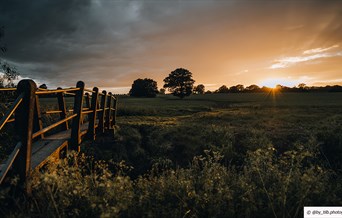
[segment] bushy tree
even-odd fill
[[[142,79],[139,78],[133,82],[132,87],[129,93],[131,95],[129,96],[140,97],[156,97],[156,95],[158,92],[157,82],[153,80],[148,78]]]
[[[164,88],[162,88],[159,90],[159,94],[160,94],[164,95],[166,91]]]
[[[7,87],[14,87],[16,86],[14,82],[19,76],[19,72],[12,66],[7,63],[3,60],[2,55],[8,50],[2,41],[4,36],[4,27],[0,27],[0,88]],[[0,95],[0,102],[10,102],[15,99],[16,93],[15,91],[9,91],[5,92],[1,92]]]
[[[18,71],[13,67],[8,64],[9,63],[3,62],[0,58],[0,73],[2,73],[0,76],[0,87],[15,87],[14,80],[18,79],[19,75]]]
[[[229,90],[230,92],[235,93],[242,92],[244,90],[244,86],[240,84],[238,84],[238,85],[230,87]]]
[[[262,89],[257,85],[253,84],[253,85],[248,86],[244,89],[248,92],[258,92]]]
[[[194,87],[194,93],[199,94],[204,94],[205,92],[205,86],[202,84],[200,84]]]
[[[216,93],[228,93],[229,92],[229,88],[225,85],[221,85],[223,86],[219,87],[219,89],[214,92]]]
[[[299,84],[298,85],[298,90],[302,92],[307,91],[309,90],[307,89],[309,89],[305,83],[301,83]]]
[[[16,80],[17,79],[19,75],[18,71],[3,60],[0,55],[0,74],[1,72],[0,79],[0,87],[15,87],[14,80]],[[0,27],[0,54],[4,54],[7,50],[6,46],[3,44],[2,40],[4,36],[4,27]]]
[[[45,83],[41,85],[38,87],[42,89],[47,89],[47,85]]]
[[[189,70],[181,68],[178,68],[170,73],[169,76],[164,79],[165,85],[164,83],[164,88],[168,88],[168,89],[173,95],[178,97],[183,98],[192,94],[193,86],[194,82],[195,82],[192,78],[192,74]]]

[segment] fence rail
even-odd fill
[[[117,101],[117,97],[105,91],[99,92],[99,88],[87,89],[82,81],[77,82],[76,87],[66,88],[65,89],[59,88],[52,90],[38,88],[33,80],[21,80],[18,84],[17,88],[8,88],[0,89],[0,92],[11,91],[16,91],[18,96],[11,106],[0,120],[0,131],[8,123],[15,122],[16,135],[21,139],[17,144],[5,163],[0,166],[0,186],[3,182],[11,169],[17,174],[19,174],[20,180],[23,184],[29,178],[32,171],[32,160],[33,156],[32,149],[36,151],[33,145],[39,144],[41,140],[46,138],[45,134],[59,126],[61,131],[54,134],[62,133],[68,135],[67,141],[56,146],[55,151],[60,150],[61,146],[67,145],[68,148],[79,151],[82,140],[86,139],[95,140],[96,134],[100,134],[106,131],[113,131],[116,121]],[[40,98],[57,98],[58,102],[57,109],[41,111]],[[59,120],[43,128],[42,117],[50,114],[59,114]],[[67,109],[65,97],[74,97],[73,109]],[[88,122],[84,122],[86,116],[88,116]],[[50,142],[53,137],[49,136]],[[68,126],[71,120],[71,127]],[[44,159],[49,158],[48,154]],[[34,163],[38,166],[42,164]]]
[[[6,123],[12,122],[16,119],[10,119],[10,118],[22,101],[23,99],[23,94],[20,94],[17,98],[12,105],[9,110],[7,110],[5,114],[2,118],[0,122],[0,130],[4,127]]]

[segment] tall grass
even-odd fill
[[[295,95],[287,96],[280,106],[269,103],[265,104],[259,99],[243,96],[212,95],[212,97],[194,96],[185,101],[175,100],[168,96],[147,100],[148,106],[143,99],[125,98],[120,100],[118,122],[114,138],[99,136],[95,142],[85,143],[82,148],[85,154],[70,153],[67,158],[41,172],[36,172],[33,178],[33,193],[30,199],[20,195],[13,190],[1,189],[0,194],[0,214],[4,216],[62,217],[69,216],[92,217],[302,217],[303,206],[322,205],[342,205],[342,176],[340,156],[342,155],[342,110],[331,103],[335,95],[318,103],[311,100],[318,98],[310,95],[304,102],[305,95],[295,99]]]
[[[8,194],[2,191],[0,196],[1,206],[1,213],[6,216],[64,217],[69,216],[92,217],[204,217],[302,217],[303,205],[337,205],[341,203],[341,196],[336,195],[336,186],[333,182],[337,175],[320,161],[317,146],[312,144],[297,145],[297,149],[286,152],[279,155],[273,145],[247,152],[244,162],[240,167],[233,165],[226,165],[222,163],[223,156],[218,152],[205,150],[203,155],[195,156],[188,167],[182,168],[165,168],[159,164],[154,164],[149,172],[133,180],[125,174],[131,169],[122,162],[114,164],[95,160],[82,154],[78,155],[73,153],[56,165],[51,166],[46,172],[36,174],[34,178],[33,194],[31,198],[19,198],[11,199]]]

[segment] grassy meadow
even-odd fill
[[[7,216],[36,216],[53,217],[57,216],[106,217],[302,217],[303,206],[318,205],[342,205],[342,166],[340,157],[342,156],[342,93],[239,93],[235,94],[219,94],[193,95],[182,100],[170,95],[160,95],[155,98],[133,98],[126,96],[119,96],[117,123],[114,139],[110,136],[99,136],[95,142],[85,142],[82,148],[82,154],[69,153],[67,158],[56,165],[51,165],[43,172],[37,172],[34,178],[33,196],[29,199],[18,197],[7,189],[0,192],[1,209],[0,214]]]
[[[342,93],[275,93],[271,94],[259,93],[238,93],[236,94],[222,94],[194,95],[182,100],[170,95],[162,95],[155,98],[139,98],[123,97],[119,99],[118,124],[119,128],[118,134],[122,133],[126,137],[135,137],[137,149],[145,150],[145,148],[154,147],[153,151],[160,150],[161,153],[156,154],[158,159],[162,154],[168,157],[176,156],[171,160],[185,166],[191,161],[194,155],[202,154],[204,149],[217,149],[225,153],[225,159],[232,161],[238,161],[240,156],[244,157],[246,151],[254,150],[270,144],[280,151],[285,151],[292,148],[297,143],[307,143],[314,140],[320,145],[320,149],[340,149],[341,144],[342,108]],[[328,140],[336,140],[336,145],[326,145]]]

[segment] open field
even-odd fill
[[[225,110],[230,110],[240,108],[260,109],[269,108],[290,108],[294,109],[301,108],[301,109],[320,108],[324,110],[330,108],[337,108],[342,106],[342,93],[276,93],[272,94],[258,93],[253,93],[249,94],[245,93],[238,93],[236,94],[220,94],[198,95],[193,95],[183,100],[170,95],[162,95],[155,98],[139,98],[121,97],[119,103],[119,115],[133,115],[168,116],[193,114],[197,112]]]
[[[44,172],[35,177],[34,194],[33,200],[15,199],[16,206],[1,208],[0,212],[7,215],[52,216],[57,213],[63,216],[162,217],[302,217],[303,206],[318,205],[338,206],[342,205],[342,121],[342,93],[281,93],[268,95],[261,94],[223,94],[195,95],[182,100],[169,95],[162,95],[155,98],[133,98],[125,96],[119,98],[118,123],[114,139],[110,136],[98,137],[96,142],[84,144],[82,148],[86,155],[70,155],[58,165],[53,165]],[[3,205],[10,205],[6,193],[0,192],[0,200]]]
[[[332,139],[341,137],[342,115],[342,93],[275,93],[269,95],[262,93],[243,94],[222,94],[194,95],[182,100],[170,95],[163,95],[156,98],[136,98],[124,97],[119,99],[118,123],[121,128],[126,129],[131,126],[141,138],[141,146],[158,146],[150,144],[156,143],[160,146],[172,145],[175,149],[180,146],[188,148],[197,155],[205,148],[210,148],[213,139],[219,147],[223,144],[232,146],[231,151],[251,148],[255,149],[269,143],[281,150],[287,150],[297,143],[306,143],[314,138],[318,143],[325,144],[324,140],[328,140],[327,135],[337,133]],[[192,155],[183,158],[183,164],[192,160]],[[177,147],[177,143],[182,144]],[[178,158],[180,154],[175,154]]]
[[[119,98],[118,109],[118,120],[119,124],[124,125],[128,123],[133,124],[146,123],[147,125],[150,121],[154,124],[159,125],[163,124],[163,120],[176,124],[175,122],[182,122],[188,124],[195,122],[200,122],[204,128],[211,125],[219,124],[239,129],[245,125],[258,128],[262,125],[264,130],[275,131],[282,127],[285,132],[291,133],[298,128],[305,130],[307,127],[321,129],[326,125],[332,127],[339,125],[330,121],[335,120],[339,122],[342,115],[342,93],[280,93],[273,96],[260,93],[246,94],[225,94],[195,95],[182,100],[170,95],[160,96],[156,98],[137,98],[125,97]]]

